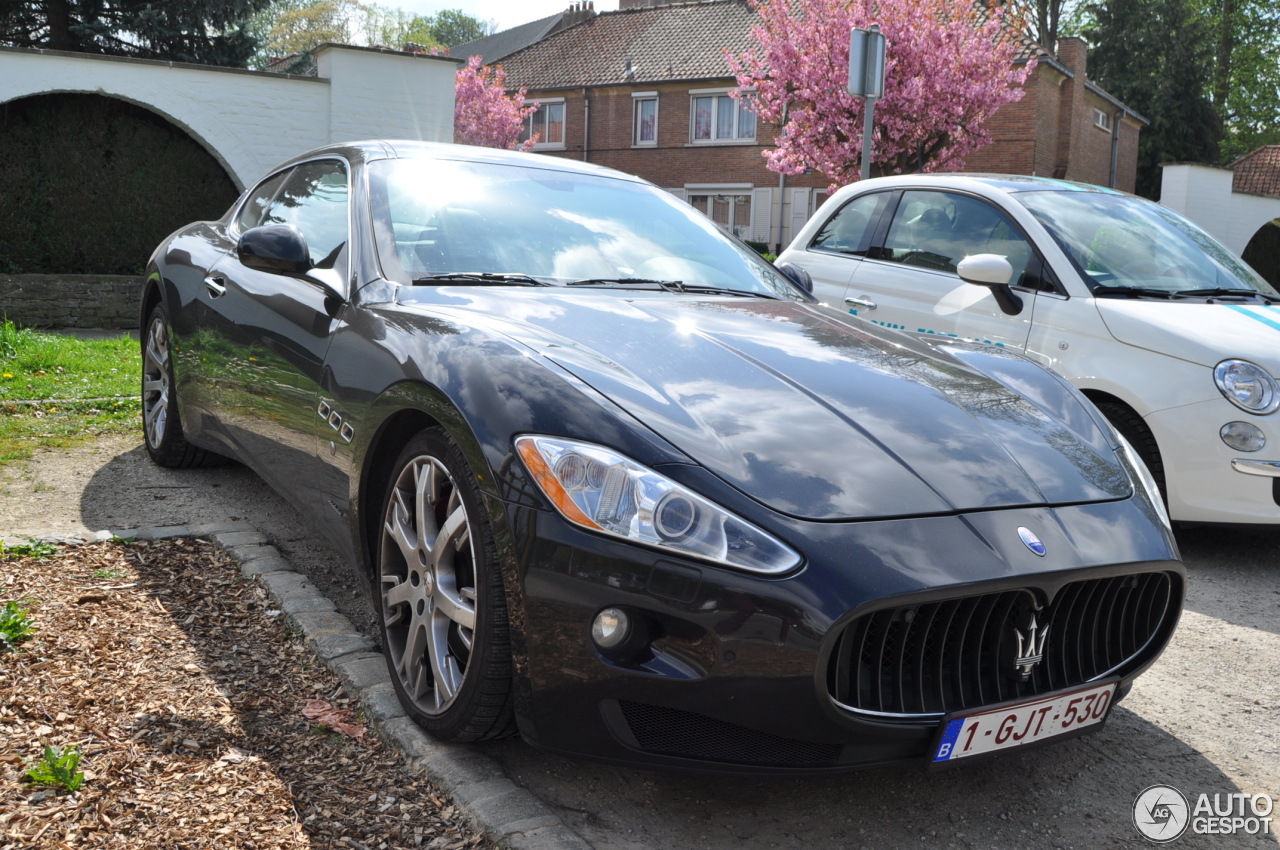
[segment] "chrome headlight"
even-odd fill
[[[1138,479],[1155,508],[1159,517],[1167,529],[1171,530],[1171,521],[1157,483],[1145,463],[1126,439],[1113,426],[1113,432],[1118,440],[1126,461],[1132,472]]]
[[[566,438],[523,435],[515,440],[516,450],[544,494],[565,519],[583,528],[738,569],[766,575],[784,574],[798,566],[803,560],[799,554],[773,536],[670,479],[607,448]]]
[[[1273,377],[1263,368],[1246,360],[1223,360],[1214,369],[1215,383],[1224,396],[1238,407],[1248,412],[1261,415],[1273,412],[1280,406],[1280,388]]]

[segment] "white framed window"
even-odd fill
[[[734,99],[727,90],[692,90],[691,95],[691,141],[696,144],[708,144],[732,142],[754,141],[756,136],[756,116],[748,107],[745,100]]]
[[[1103,130],[1111,131],[1111,116],[1101,109],[1094,108],[1093,113],[1094,122],[1095,126]]]
[[[519,139],[524,142],[535,133],[539,134],[535,149],[565,148],[565,107],[564,98],[538,98],[539,108],[526,118],[524,128]]]
[[[723,230],[744,239],[752,239],[752,184],[687,184],[685,188],[685,198],[688,203],[709,217]]]
[[[633,146],[655,146],[657,142],[658,97],[656,92],[639,92],[633,94]]]

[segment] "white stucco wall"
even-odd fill
[[[452,142],[455,94],[455,76],[460,60],[413,56],[391,51],[327,46],[316,52],[318,75],[330,81],[329,124],[330,141],[338,142],[372,138],[389,138]]]
[[[454,76],[459,60],[332,45],[317,50],[318,76],[313,78],[182,64],[58,52],[0,48],[0,103],[31,95],[69,92],[98,94],[120,98],[158,113],[186,131],[222,164],[240,189],[253,182],[279,162],[316,146],[365,138],[400,138],[452,142],[454,102]]]
[[[1280,199],[1232,192],[1233,172],[1228,169],[1205,165],[1178,163],[1163,166],[1160,203],[1187,217],[1216,238],[1237,255],[1241,255],[1251,239],[1264,224],[1280,217]]]

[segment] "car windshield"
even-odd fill
[[[1244,290],[1272,295],[1277,294],[1253,269],[1193,223],[1161,205],[1135,197],[1094,192],[1032,191],[1014,195],[1050,232],[1075,265],[1091,289],[1112,288],[1165,291],[1171,293],[1219,293],[1225,290]]]
[[[441,286],[467,282],[501,284],[494,275],[518,275],[548,283],[653,288],[678,282],[682,288],[708,287],[785,298],[802,298],[797,288],[752,250],[723,233],[711,220],[672,195],[647,184],[602,176],[516,165],[423,159],[375,160],[368,168],[374,227],[383,273],[400,283],[423,282],[439,276]]]

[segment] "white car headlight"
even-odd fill
[[[1268,414],[1280,407],[1280,388],[1273,377],[1263,368],[1246,360],[1223,360],[1214,369],[1215,383],[1224,396],[1239,408],[1254,414]]]
[[[803,558],[783,542],[672,480],[605,447],[560,437],[522,436],[514,441],[518,454],[545,495],[565,519],[584,528],[758,574],[775,575],[789,572],[800,564]]]

